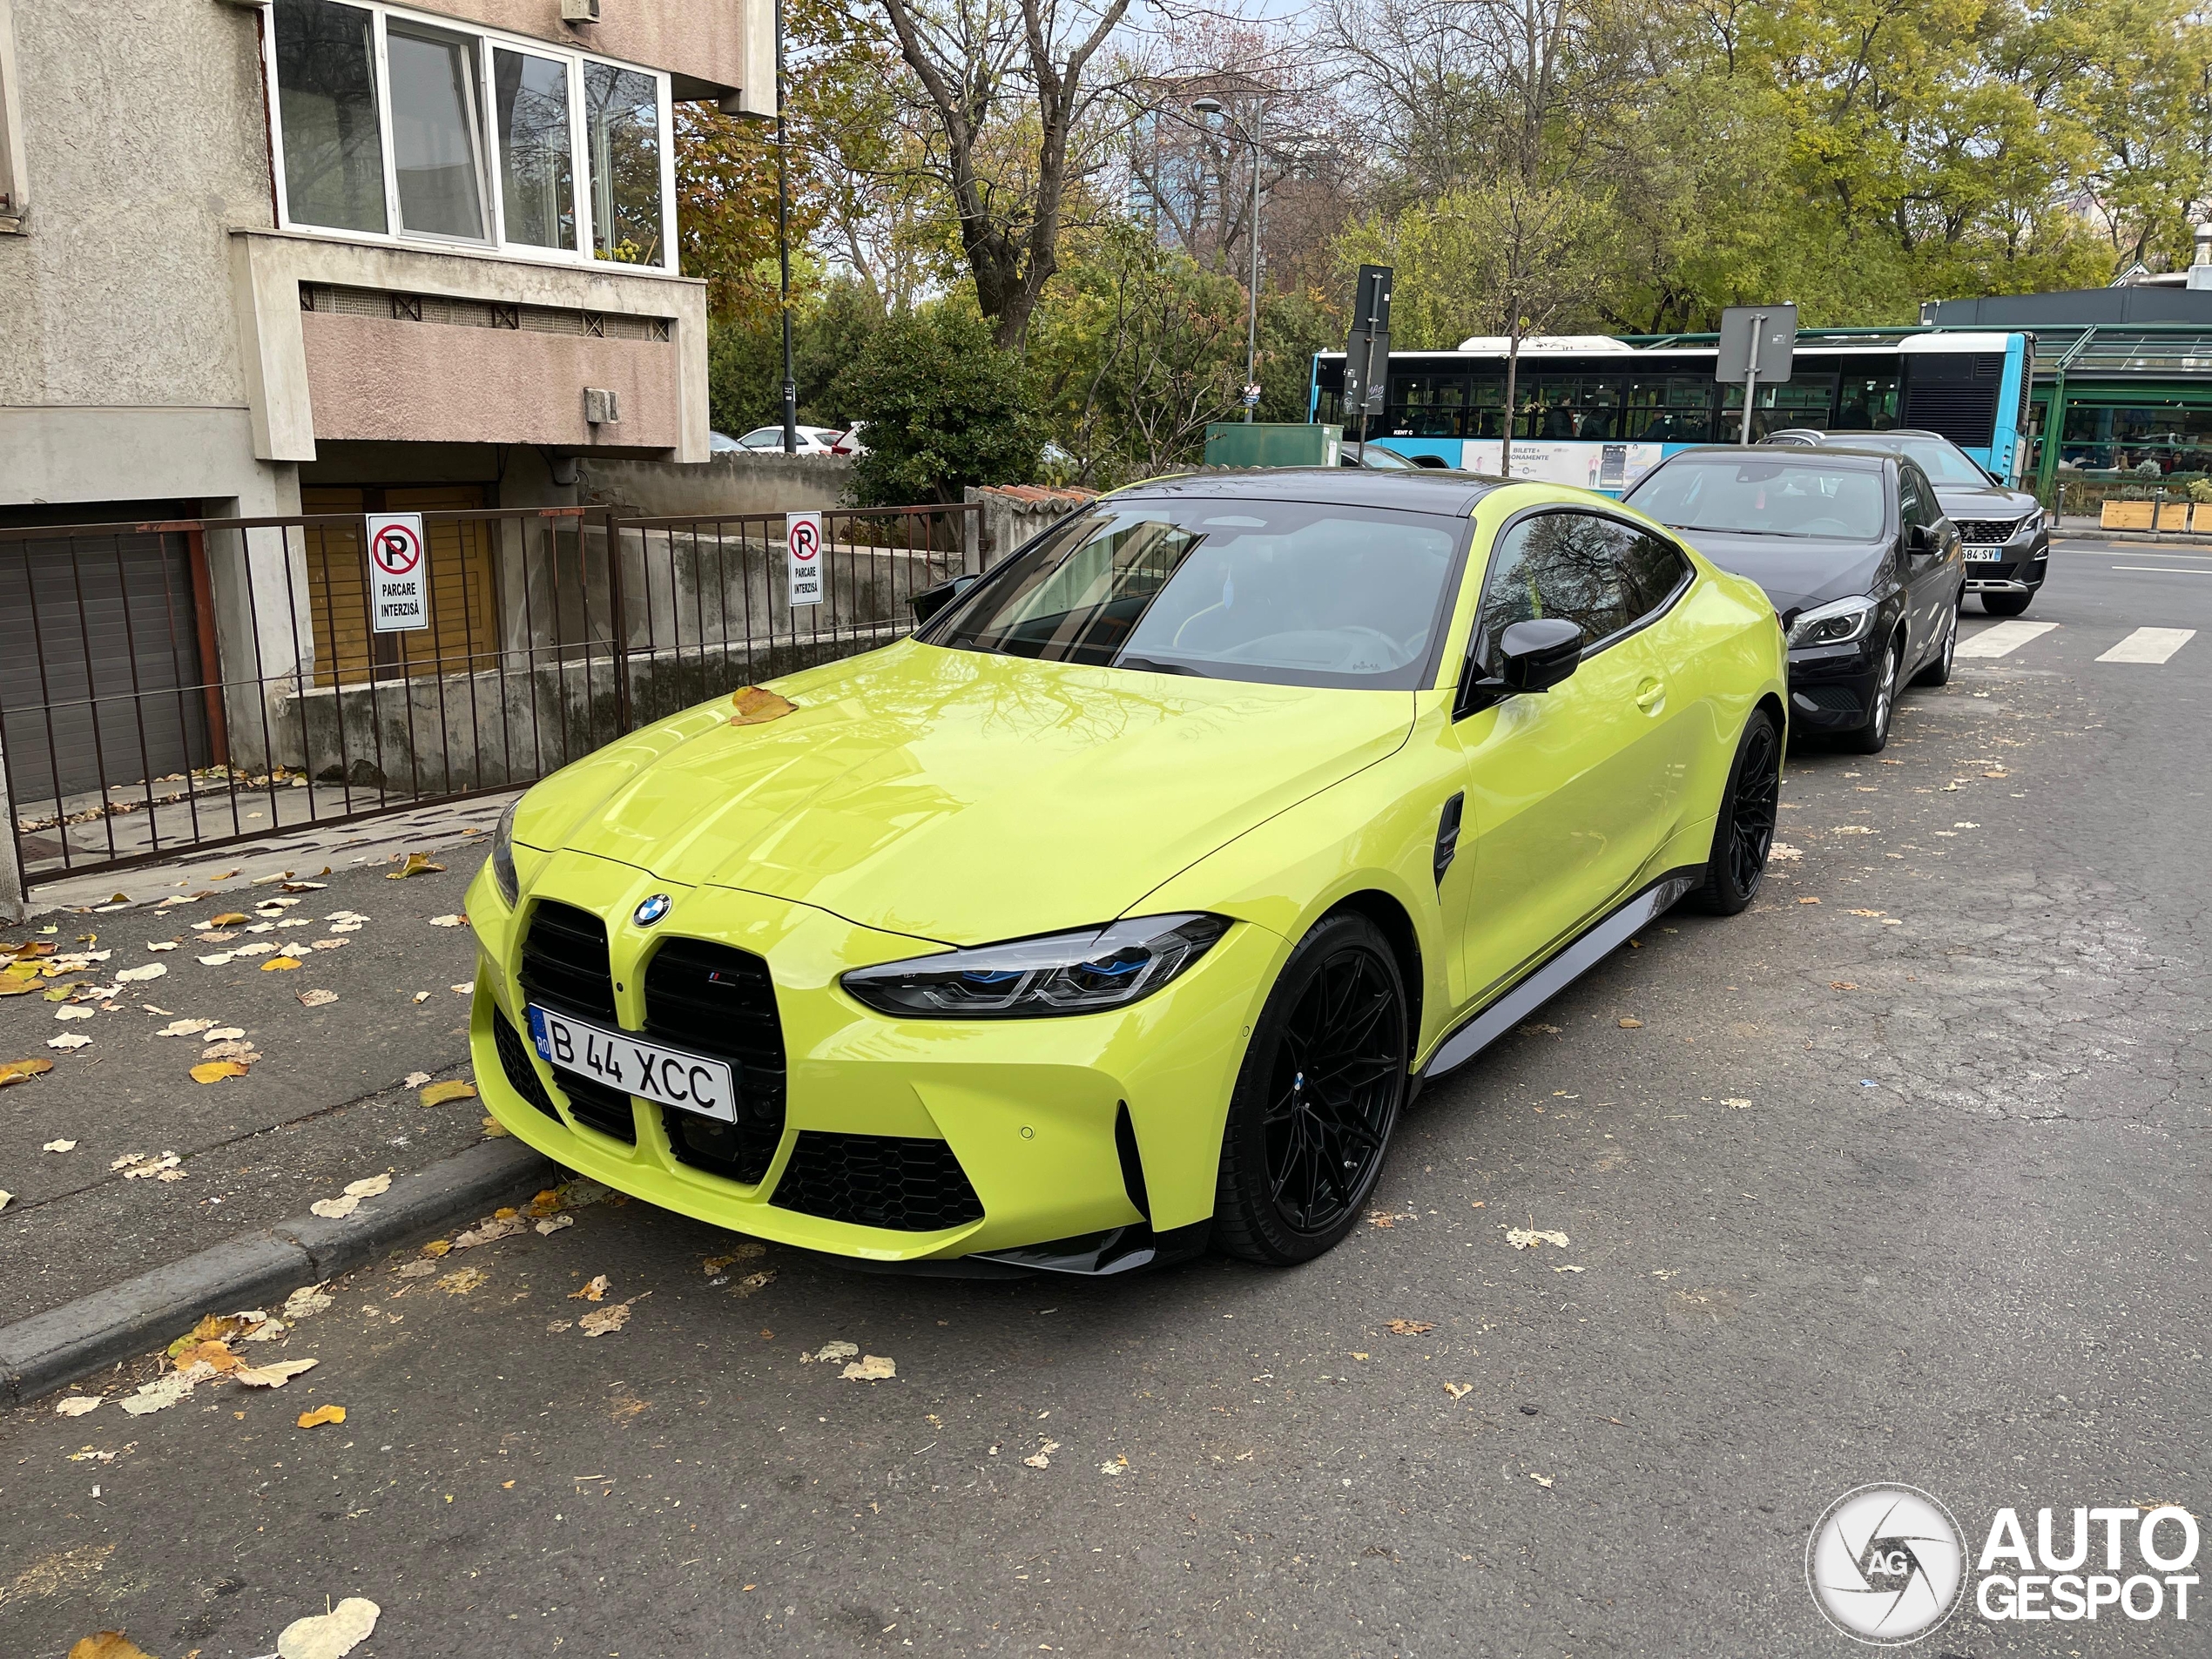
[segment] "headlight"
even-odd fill
[[[1863,636],[1871,625],[1878,604],[1869,597],[1858,596],[1836,601],[1806,610],[1797,618],[1789,632],[1788,644],[1791,648],[1847,643]]]
[[[1225,932],[1230,923],[1219,916],[1185,914],[1123,921],[1100,927],[949,952],[849,971],[840,981],[852,995],[873,1008],[895,1015],[966,1018],[1033,1017],[1081,1014],[1126,1007],[1163,987],[1197,961]]]
[[[519,884],[513,853],[513,834],[515,820],[520,797],[503,811],[495,830],[489,860],[496,885],[505,902],[511,907],[517,902]]]

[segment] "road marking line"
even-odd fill
[[[2196,634],[2195,629],[2141,627],[2096,658],[2097,662],[2163,664]]]
[[[2108,568],[2114,570],[2141,571],[2161,574],[2212,575],[2212,570],[2200,569],[2189,569],[2170,566],[2163,567],[2121,566],[2115,565]]]
[[[2047,622],[2026,622],[2014,620],[2001,622],[1959,641],[1954,655],[1968,658],[1999,658],[2055,629],[2058,624]]]

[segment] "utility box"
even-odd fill
[[[1238,468],[1332,467],[1339,465],[1343,428],[1338,424],[1216,422],[1206,428],[1204,456],[1205,465]]]

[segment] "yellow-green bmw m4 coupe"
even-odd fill
[[[1635,512],[1581,490],[1448,474],[1285,470],[1155,480],[1104,497],[990,570],[926,595],[911,638],[666,718],[544,779],[511,808],[468,904],[482,950],[472,1030],[479,1086],[502,1124],[555,1160],[636,1197],[741,1233],[928,1272],[1116,1272],[1217,1245],[1263,1264],[1298,1264],[1333,1246],[1358,1220],[1412,1090],[1476,1052],[1677,900],[1729,914],[1750,903],[1770,848],[1784,735],[1785,646],[1769,600]]]

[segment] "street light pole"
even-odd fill
[[[1250,145],[1252,153],[1252,196],[1250,227],[1251,253],[1248,300],[1247,361],[1244,401],[1244,422],[1255,422],[1258,390],[1257,368],[1257,327],[1260,253],[1261,179],[1262,153],[1259,130],[1264,106],[1249,131],[1228,113],[1222,100],[1208,96],[1193,100],[1190,107],[1203,114],[1221,114],[1224,125]]]
[[[791,316],[791,272],[789,243],[788,143],[785,109],[785,0],[776,0],[774,13],[778,185],[778,224],[780,270],[780,306],[782,364],[783,450],[788,455],[797,452],[796,396]]]

